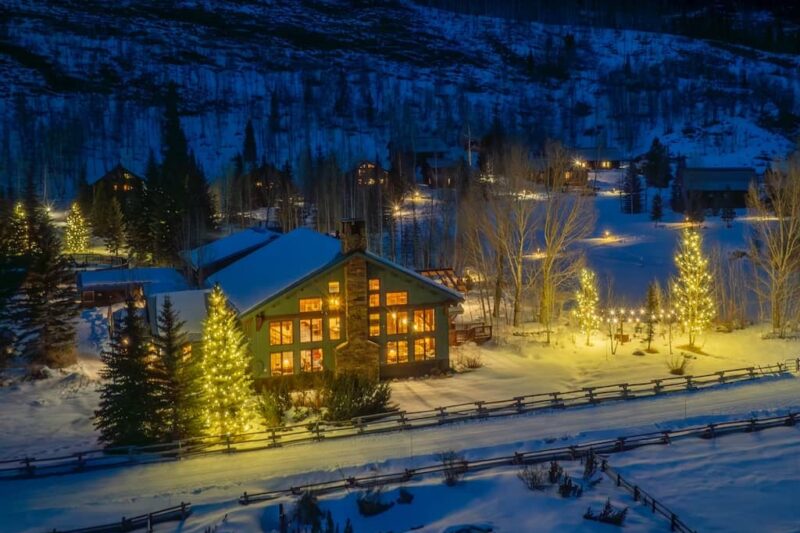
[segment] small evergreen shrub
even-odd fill
[[[622,526],[627,515],[628,508],[618,509],[612,506],[608,498],[602,510],[598,513],[596,513],[589,507],[584,515],[584,519],[592,520],[613,525]]]
[[[382,413],[389,410],[389,403],[391,396],[391,388],[387,382],[378,382],[353,374],[344,374],[338,376],[334,376],[326,380],[323,398],[324,405],[327,410],[324,418],[335,421],[346,420],[356,417]]]
[[[319,506],[317,499],[312,493],[307,491],[303,493],[294,508],[292,516],[295,523],[304,526],[311,526],[313,530],[319,530],[321,526],[321,522],[323,513]]]
[[[264,388],[258,398],[258,409],[263,419],[263,423],[267,428],[276,427],[283,425],[283,418],[285,413],[291,405],[291,398],[288,389],[285,385],[278,384],[277,386],[270,388]]]
[[[548,473],[546,469],[537,467],[532,465],[526,465],[518,472],[517,476],[529,490],[536,490],[540,491],[545,489],[548,485]]]
[[[583,480],[589,480],[596,474],[597,470],[597,460],[595,454],[591,453],[586,456],[584,461],[584,465]]]
[[[383,502],[382,493],[380,489],[376,489],[374,490],[369,490],[361,495],[357,500],[357,504],[359,512],[361,515],[366,517],[378,515],[390,509],[394,504],[394,502]]]
[[[444,478],[445,484],[449,486],[454,486],[462,479],[467,470],[467,464],[463,456],[451,450],[446,452],[441,453],[437,456],[444,468],[442,473]]]
[[[572,497],[580,497],[582,494],[582,489],[580,485],[573,483],[572,479],[568,475],[564,475],[560,483],[559,484],[558,491],[561,496],[565,498]]]
[[[548,480],[550,484],[556,484],[560,481],[563,474],[563,469],[557,461],[551,461],[550,466],[548,472]]]

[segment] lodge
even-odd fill
[[[104,187],[122,203],[122,201],[126,195],[143,188],[144,180],[120,164],[117,165],[92,183],[92,190],[96,195],[99,188]]]
[[[746,197],[751,184],[757,184],[758,176],[753,168],[745,167],[684,167],[679,172],[678,178],[681,182],[684,199],[684,205],[704,209],[715,209],[725,207],[742,208],[746,207]]]

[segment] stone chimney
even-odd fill
[[[366,251],[366,234],[365,223],[363,219],[346,219],[341,221],[341,227],[340,236],[342,253],[345,254],[355,251]]]
[[[378,379],[380,370],[379,361],[380,347],[369,339],[368,332],[368,276],[366,259],[362,256],[353,256],[346,260],[344,267],[345,295],[345,322],[346,341],[336,349],[336,373],[354,373],[374,379]],[[343,220],[340,234],[342,253],[346,254],[356,251],[366,251],[366,236],[364,220]]]

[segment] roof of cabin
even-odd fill
[[[233,256],[257,249],[278,238],[281,234],[261,228],[248,228],[231,234],[191,250],[183,252],[184,259],[195,269],[203,268],[225,260]]]
[[[733,190],[747,190],[751,182],[757,180],[757,174],[753,168],[745,167],[688,167],[683,169],[683,182],[684,188],[688,190],[705,191],[720,191],[728,189]]]
[[[206,282],[209,287],[219,283],[229,300],[242,315],[348,259],[353,254],[342,254],[340,239],[305,228],[299,228],[278,238],[209,277]],[[412,270],[402,267],[370,252],[362,252],[368,260],[403,273],[436,290],[444,293],[453,300],[463,300],[461,294],[436,283]]]
[[[106,290],[133,285],[143,285],[147,293],[174,291],[188,289],[188,284],[182,275],[175,269],[158,267],[140,267],[128,269],[124,268],[106,269],[83,271],[79,273],[77,283],[79,290]]]
[[[143,181],[144,179],[131,171],[125,167],[119,162],[117,165],[103,175],[88,181],[89,184],[92,185],[102,180],[109,178],[122,178],[126,174],[130,176],[130,179],[137,179]]]
[[[165,298],[169,298],[180,320],[184,322],[183,330],[185,331],[190,342],[195,342],[202,339],[203,324],[207,314],[207,297],[208,289],[166,292],[153,294],[148,298],[148,316],[152,334],[158,334],[158,316],[162,309]]]
[[[624,159],[621,152],[618,148],[608,147],[585,147],[581,148],[577,148],[573,150],[575,156],[581,160],[592,161],[599,161],[603,160],[610,161],[619,161]]]

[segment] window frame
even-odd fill
[[[293,320],[282,320],[273,320],[269,321],[269,346],[284,346],[294,344],[294,324]],[[280,339],[277,343],[273,341],[273,329],[274,325],[277,325]],[[286,343],[284,332],[284,327],[288,324],[289,326],[289,339]]]
[[[385,301],[387,306],[397,306],[408,305],[408,291],[391,291],[385,293]],[[390,301],[391,297],[395,301]],[[403,301],[396,301],[401,299]]]
[[[409,361],[408,340],[404,339],[399,339],[397,340],[388,341],[386,347],[386,363],[391,365],[408,363]],[[393,361],[390,357],[390,353],[393,348],[396,354]],[[404,352],[404,357],[400,356]]]
[[[294,375],[294,352],[292,351],[285,350],[283,351],[270,352],[270,376],[277,376]],[[280,368],[280,372],[275,372],[275,366],[273,362],[275,356],[279,356]],[[289,365],[284,365],[285,361],[289,361]]]
[[[323,327],[323,319],[320,317],[314,317],[312,318],[302,318],[299,322],[300,343],[322,342],[324,338]],[[318,328],[317,334],[315,337],[315,324]],[[308,332],[308,336],[304,340],[304,333]]]
[[[300,372],[322,372],[324,369],[324,350],[320,347],[314,347],[310,348],[305,348],[300,350]],[[304,368],[304,356],[308,355],[309,363],[308,368]],[[318,359],[315,359],[315,351],[319,355]],[[319,365],[314,365],[316,360]]]
[[[321,297],[312,297],[308,298],[298,298],[298,312],[303,314],[308,313],[321,312],[323,307],[323,302]],[[313,303],[312,309],[304,309],[304,303]]]

